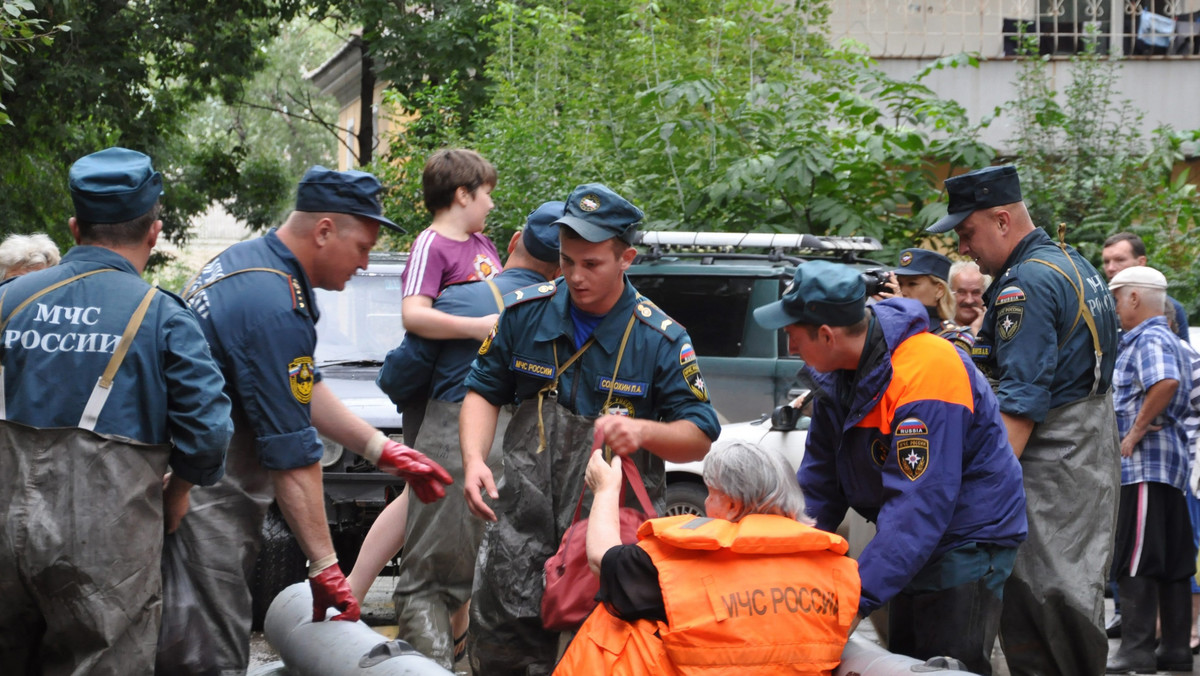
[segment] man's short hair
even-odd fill
[[[76,217],[76,225],[79,231],[81,244],[104,244],[112,246],[126,246],[138,244],[145,238],[154,222],[158,219],[161,208],[161,204],[156,202],[150,210],[143,214],[130,220],[118,223],[102,224],[87,223]]]
[[[476,151],[465,149],[443,149],[435,152],[427,160],[424,167],[422,181],[425,204],[430,213],[434,214],[451,206],[457,189],[462,187],[472,194],[483,185],[495,186],[497,182],[497,172],[493,165]]]
[[[1107,248],[1121,242],[1129,242],[1132,252],[1135,257],[1142,257],[1146,256],[1146,247],[1143,240],[1136,234],[1129,232],[1118,232],[1108,237],[1103,244],[1103,248]]]

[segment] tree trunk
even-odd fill
[[[358,146],[358,166],[364,166],[370,163],[373,157],[375,131],[374,126],[374,94],[376,79],[369,53],[369,44],[364,40],[360,40],[361,60],[360,103],[360,117],[357,134]]]

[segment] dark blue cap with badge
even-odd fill
[[[163,190],[162,175],[153,169],[151,159],[143,153],[120,147],[112,147],[86,156],[76,161],[69,170],[69,187],[77,219],[87,224],[110,224],[127,222],[145,214],[158,202]]]
[[[355,170],[336,171],[316,164],[307,171],[299,182],[295,210],[304,212],[348,214],[374,220],[395,231],[404,232],[401,227],[384,216],[378,195],[384,188],[375,176],[369,173]]]
[[[550,201],[544,203],[531,212],[527,218],[526,224],[522,232],[522,241],[527,251],[535,258],[541,261],[555,263],[559,262],[559,229],[556,224],[559,218],[563,216],[565,203],[561,201]]]
[[[909,248],[901,251],[899,258],[899,266],[891,272],[899,276],[931,275],[947,282],[951,265],[951,260],[942,254],[919,248]]]
[[[762,327],[774,330],[793,324],[844,326],[855,324],[865,316],[866,287],[859,272],[855,269],[841,264],[818,260],[805,263],[798,267],[792,282],[788,286],[780,300],[755,309],[754,318]]]
[[[945,181],[945,187],[949,197],[948,214],[926,230],[927,232],[942,233],[954,229],[976,210],[1021,202],[1022,198],[1017,170],[1011,165],[988,167],[950,178]]]
[[[644,219],[644,213],[639,209],[604,185],[596,183],[577,186],[567,200],[564,215],[556,221],[558,225],[569,227],[590,243],[601,242],[617,237],[631,244],[637,232],[637,225]]]

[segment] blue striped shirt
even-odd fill
[[[1165,316],[1146,320],[1130,331],[1122,334],[1113,378],[1115,406],[1119,432],[1122,438],[1129,433],[1151,387],[1163,380],[1177,380],[1179,386],[1165,410],[1152,424],[1163,429],[1148,432],[1136,446],[1131,457],[1121,459],[1121,485],[1148,482],[1161,482],[1186,491],[1190,465],[1189,440],[1195,435],[1198,420],[1193,414],[1189,398],[1192,387],[1192,360],[1189,352],[1169,329]]]

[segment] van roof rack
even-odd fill
[[[875,238],[862,236],[821,236],[809,234],[737,233],[663,231],[642,231],[633,243],[651,247],[655,254],[660,254],[663,249],[687,248],[740,249],[750,248],[775,250],[781,253],[785,251],[799,251],[827,253],[878,251],[882,249],[881,243]]]
[[[859,258],[859,254],[882,250],[882,244],[875,238],[862,236],[820,236],[809,234],[737,233],[661,231],[642,231],[633,243],[649,248],[638,256],[639,261],[658,260],[668,255],[686,258],[699,258],[708,264],[719,258],[723,260],[738,259],[755,259],[798,264],[813,254],[825,259],[834,258],[846,263],[875,262],[864,258]],[[745,249],[767,250],[763,253],[747,253]]]

